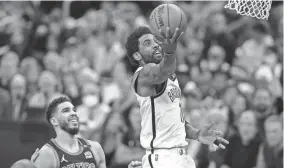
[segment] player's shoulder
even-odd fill
[[[46,145],[43,145],[41,149],[39,151],[40,155],[39,156],[50,158],[55,158],[55,155],[53,147],[48,144],[44,144]]]
[[[98,150],[102,150],[102,146],[97,142],[96,141],[86,140],[91,146],[93,149]]]

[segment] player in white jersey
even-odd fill
[[[128,37],[126,45],[128,57],[132,63],[136,63],[140,66],[136,71],[133,78],[132,86],[140,106],[140,110],[142,118],[142,128],[140,138],[142,147],[146,149],[146,154],[142,159],[143,168],[195,168],[195,164],[192,158],[186,154],[185,148],[188,144],[185,138],[198,140],[202,143],[210,145],[216,144],[220,147],[224,149],[228,141],[222,138],[223,134],[221,132],[212,130],[214,123],[199,130],[192,127],[188,122],[184,121],[184,116],[181,109],[181,91],[178,82],[174,73],[176,68],[176,60],[175,51],[179,40],[183,33],[177,29],[172,37],[168,27],[165,36],[160,29],[160,33],[164,36],[164,41],[160,42],[156,41],[148,27],[141,27],[137,29]]]

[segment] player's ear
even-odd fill
[[[140,61],[142,58],[141,54],[138,52],[136,52],[132,54],[133,58],[137,61]]]
[[[50,117],[50,122],[53,126],[57,126],[58,124],[57,120],[53,117],[51,119]]]

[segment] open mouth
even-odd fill
[[[73,117],[68,120],[68,121],[72,123],[78,123],[79,122],[77,117]]]
[[[158,49],[154,51],[153,54],[154,55],[160,55],[161,53]]]

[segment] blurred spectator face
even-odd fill
[[[265,128],[265,134],[266,140],[269,146],[274,147],[275,147],[282,143],[283,137],[283,129],[281,121],[282,118],[279,118],[279,116],[270,116],[274,118],[275,119],[273,119],[269,117],[266,121],[264,126]]]
[[[47,70],[53,72],[59,72],[61,65],[61,59],[57,53],[55,52],[48,52],[44,58],[44,65]]]
[[[211,24],[209,25],[214,34],[219,34],[225,31],[227,27],[227,23],[225,22],[227,22],[225,17],[222,13],[218,13],[212,16]]]
[[[223,100],[225,103],[226,104],[230,106],[231,106],[236,98],[236,95],[238,95],[238,91],[236,87],[232,87],[228,88],[225,92],[223,96]]]
[[[115,29],[113,26],[113,28],[106,30],[104,39],[105,41],[105,45],[109,47],[110,46],[112,45],[115,40],[114,38],[116,37],[115,34]]]
[[[224,49],[220,46],[216,45],[212,45],[214,46],[211,46],[208,52],[208,67],[210,71],[215,71],[221,67],[221,65],[224,61],[225,57],[225,53]]]
[[[122,2],[117,5],[119,6],[117,6],[120,17],[128,23],[130,23],[134,21],[135,19],[139,14],[139,8],[135,3],[129,2]]]
[[[244,97],[240,95],[238,95],[233,102],[231,106],[232,111],[235,117],[238,118],[242,112],[246,110],[246,101],[245,97]]]
[[[33,83],[37,83],[36,82],[40,74],[40,68],[38,64],[38,63],[35,58],[31,57],[27,57],[29,58],[25,58],[22,62],[20,66],[20,72],[26,77],[27,81],[29,84]]]
[[[252,140],[255,136],[257,132],[257,122],[255,114],[251,111],[246,111],[241,114],[241,115],[238,122],[238,130],[242,140],[244,141],[248,141]]]
[[[11,79],[13,75],[17,72],[17,66],[11,62],[1,62],[0,73],[1,71],[1,76],[5,78],[6,79]]]
[[[272,105],[272,97],[269,91],[265,89],[257,89],[255,93],[253,99],[253,104],[256,110],[260,112],[263,112]]]
[[[19,59],[19,55],[16,53],[11,51],[11,52],[6,53],[4,56],[3,56],[1,61],[4,62],[10,62],[16,66],[18,66],[20,60]]]
[[[278,63],[278,56],[275,52],[271,51],[268,50],[268,52],[267,50],[263,61],[266,65],[270,65],[268,66],[272,68]]]
[[[18,74],[16,75],[15,75],[11,81],[11,87],[10,85],[11,91],[11,93],[12,97],[17,99],[20,100],[25,97],[26,91],[26,81],[24,77],[24,76]]]
[[[87,83],[89,84],[85,84],[82,89],[82,102],[85,106],[90,108],[96,106],[99,102],[100,97],[99,96],[99,87],[96,85],[92,83]]]
[[[101,9],[103,9],[105,11],[110,13],[114,11],[115,10],[115,6],[114,2],[108,1],[103,1],[101,5]]]
[[[131,125],[135,131],[139,131],[140,133],[141,127],[141,118],[139,106],[134,106],[136,107],[131,108],[129,115],[129,117]]]
[[[22,32],[21,31],[17,31],[13,33],[11,37],[11,41],[12,45],[19,45],[23,43],[24,41],[24,36]]]
[[[213,78],[212,83],[213,88],[217,91],[222,91],[227,86],[227,82],[228,78],[225,73],[216,73]]]
[[[64,75],[63,79],[64,81],[64,85],[66,94],[72,97],[73,98],[77,97],[79,94],[78,88],[76,84],[75,78],[71,75],[67,74],[69,75]]]
[[[203,125],[204,120],[203,122],[202,118],[203,119],[202,113],[197,109],[195,110],[191,110],[193,111],[187,112],[185,113],[185,117],[186,121],[189,121],[194,128],[201,129]]]
[[[53,73],[52,73],[48,71],[43,71],[45,72],[42,72],[39,78],[39,80],[38,84],[41,91],[45,93],[50,94],[54,93],[56,90],[57,81],[56,78]]]
[[[197,63],[200,58],[202,51],[203,47],[203,43],[200,41],[196,39],[195,40],[191,40],[187,48],[186,55],[185,59],[186,59],[189,64],[193,65]]]
[[[82,70],[81,71],[77,77],[77,81],[79,86],[81,87],[86,84],[89,83],[97,83],[99,79],[99,77],[97,73],[92,69],[87,67],[88,68],[85,68]]]

